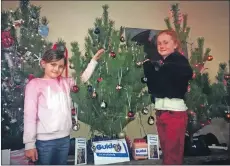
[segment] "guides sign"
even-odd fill
[[[94,153],[94,163],[95,165],[102,164],[107,164],[123,162],[130,161],[128,148],[125,139],[119,139],[115,140],[110,140],[93,142],[92,145],[92,149]]]

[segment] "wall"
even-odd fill
[[[92,28],[95,18],[101,16],[102,12],[101,5],[106,4],[110,5],[109,13],[111,19],[115,20],[116,29],[122,26],[137,28],[162,29],[166,28],[164,21],[165,17],[169,16],[170,5],[176,1],[132,1],[117,2],[115,1],[66,1],[33,1],[32,4],[42,6],[41,15],[43,16],[47,16],[50,22],[49,27],[50,27],[50,31],[48,39],[54,42],[61,37],[67,42],[68,49],[70,50],[70,42],[77,40],[79,43],[82,50],[84,46],[84,39],[87,33],[88,28]],[[229,5],[227,1],[199,1],[190,2],[188,1],[180,1],[180,7],[182,12],[186,12],[189,16],[188,23],[191,27],[190,42],[195,42],[197,37],[201,36],[205,37],[205,47],[209,47],[212,49],[211,53],[214,57],[213,61],[207,63],[208,70],[212,81],[213,81],[217,71],[219,62],[227,62],[229,59]],[[139,123],[138,117],[137,119],[127,126],[127,132],[131,138],[142,136],[144,135],[143,128]],[[18,1],[2,1],[2,9],[15,9],[18,5]],[[143,122],[146,133],[151,133],[155,132],[155,126],[150,126],[146,124],[147,116],[144,116]],[[87,136],[89,130],[88,126],[81,124],[81,130],[74,135]]]

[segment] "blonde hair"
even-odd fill
[[[166,34],[170,36],[171,36],[172,39],[177,46],[176,51],[177,51],[181,53],[182,53],[181,41],[180,40],[176,32],[173,30],[165,29],[167,30],[163,30],[158,33],[156,37],[157,40],[158,38],[161,34]]]

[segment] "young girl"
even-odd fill
[[[64,55],[50,49],[44,53],[41,61],[41,65],[44,70],[44,74],[43,78],[36,78],[32,80],[26,85],[24,109],[24,132],[23,139],[25,146],[25,156],[34,162],[37,161],[39,165],[66,165],[67,163],[70,140],[70,133],[72,125],[71,118],[71,108],[70,91],[74,83],[73,79],[60,77],[65,67],[67,60]],[[97,60],[100,58],[104,51],[104,49],[100,49],[91,60],[81,77],[81,81],[86,82],[91,76],[97,64]]]
[[[164,30],[159,33],[157,37],[157,48],[159,53],[162,57],[162,60],[158,62],[152,62],[149,60],[144,61],[144,73],[148,80],[147,85],[150,92],[155,98],[155,104],[157,124],[157,128],[160,141],[161,147],[163,154],[163,164],[177,165],[181,165],[183,162],[184,142],[187,123],[188,118],[187,115],[187,108],[184,101],[184,97],[187,91],[188,82],[192,77],[193,72],[190,66],[188,61],[181,53],[181,47],[180,42],[175,32],[170,30]]]

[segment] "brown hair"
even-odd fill
[[[48,49],[50,50],[46,50],[42,57],[42,61],[43,60],[47,63],[53,62],[56,61],[63,59],[64,59],[64,65],[66,65],[67,61],[63,53],[60,52],[52,49]]]
[[[176,43],[177,46],[176,51],[180,52],[181,54],[182,52],[181,42],[176,32],[173,30],[165,29],[167,30],[163,30],[158,33],[156,37],[156,39],[162,34],[166,34],[170,36],[171,36],[172,40]]]

